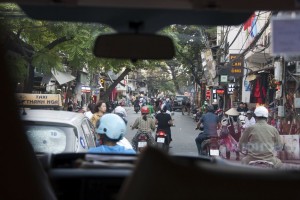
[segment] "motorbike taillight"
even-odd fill
[[[140,140],[147,140],[147,136],[145,135],[141,135],[137,138]]]
[[[159,133],[158,131],[156,135],[159,136],[165,136],[165,132],[161,131],[159,131]]]

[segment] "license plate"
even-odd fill
[[[164,143],[165,142],[165,138],[162,138],[158,137],[157,140],[158,143]]]
[[[147,146],[147,142],[138,142],[138,146],[139,148]]]
[[[194,117],[196,117],[196,114],[193,114]]]
[[[210,155],[213,156],[219,156],[219,150],[212,150],[211,148],[210,153]]]
[[[178,102],[178,105],[182,105],[182,103],[180,102]]]

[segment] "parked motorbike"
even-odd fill
[[[169,146],[170,140],[168,134],[167,135],[166,131],[162,130],[158,130],[156,133],[155,139],[157,148],[162,149],[164,152],[168,152],[169,150]]]

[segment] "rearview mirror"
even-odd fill
[[[169,37],[165,36],[150,34],[111,34],[109,35],[100,35],[96,40],[94,48],[94,55],[98,57],[105,58],[129,59],[133,60],[146,59],[172,59],[174,56],[174,48],[173,41]]]

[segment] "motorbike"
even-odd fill
[[[134,105],[134,112],[137,113],[139,112],[141,108],[140,105]]]
[[[156,147],[163,150],[164,152],[168,152],[169,150],[169,146],[170,140],[167,133],[163,130],[161,129],[156,132],[155,140],[156,142]]]
[[[219,140],[218,136],[213,136],[215,137],[211,137],[208,139],[204,140],[201,144],[201,155],[212,156],[220,156],[220,152],[219,147],[220,149]]]
[[[134,149],[138,152],[142,152],[148,145],[152,145],[150,139],[150,135],[148,134],[152,134],[151,133],[139,131],[137,134],[137,144],[132,146],[136,146],[135,147]]]
[[[136,105],[134,106],[134,110],[137,114],[140,110],[140,106],[139,105]]]
[[[201,155],[208,156],[220,156],[220,151],[219,136],[214,136],[206,139],[201,143]],[[195,129],[200,129],[200,135],[204,128],[202,124],[201,124]]]

